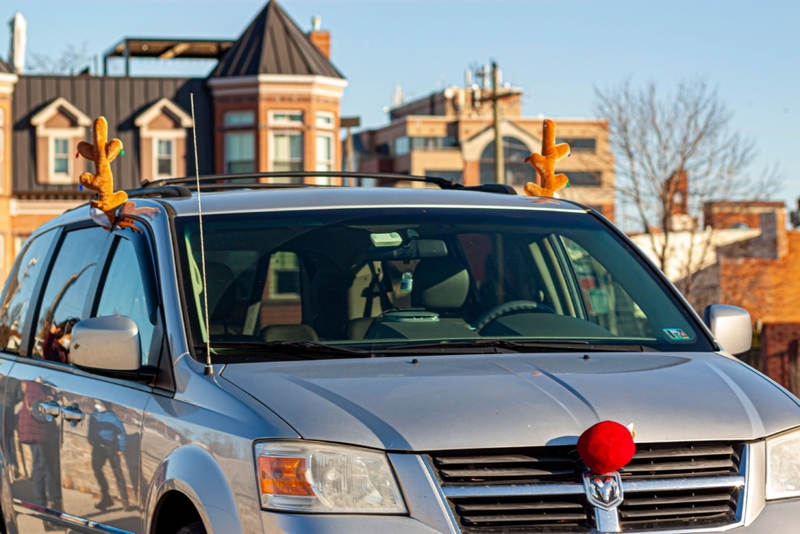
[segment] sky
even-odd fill
[[[349,81],[342,104],[343,116],[359,115],[364,126],[379,126],[388,122],[383,108],[390,104],[395,83],[400,82],[407,97],[419,97],[451,84],[463,85],[465,68],[498,60],[505,81],[525,89],[524,115],[558,117],[595,117],[595,88],[608,88],[630,80],[634,86],[654,82],[667,94],[682,80],[705,79],[735,114],[731,126],[754,141],[759,152],[752,171],[778,165],[784,178],[782,188],[773,197],[796,209],[800,186],[800,1],[756,0],[278,0],[291,17],[307,32],[313,15],[321,15],[323,28],[332,31],[332,61]],[[267,0],[127,0],[123,2],[88,0],[4,0],[0,5],[0,20],[7,21],[19,10],[28,20],[28,53],[59,57],[68,46],[84,47],[91,56],[101,54],[124,37],[154,37],[237,38]],[[141,60],[132,66],[132,74],[204,74],[212,68],[209,62]],[[0,24],[0,56],[7,58],[9,38],[8,25]],[[121,73],[121,64],[111,65],[111,72]]]

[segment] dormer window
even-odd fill
[[[140,154],[141,180],[154,180],[186,175],[186,129],[191,127],[192,123],[191,118],[183,109],[167,98],[162,98],[144,111],[134,122],[139,129],[141,143]]]
[[[63,185],[76,184],[80,175],[85,169],[83,160],[76,160],[72,157],[76,151],[77,143],[87,138],[87,130],[91,123],[91,119],[62,97],[55,100],[48,105],[31,118],[31,125],[36,128],[37,182],[45,184]]]

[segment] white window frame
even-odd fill
[[[269,126],[291,127],[293,126],[300,127],[304,126],[304,112],[301,110],[270,110],[268,115],[269,119]],[[276,115],[295,115],[300,114],[300,120],[287,120],[275,119]]]
[[[336,158],[335,154],[336,150],[335,140],[333,133],[323,132],[317,132],[315,139],[315,170],[322,172],[335,170]],[[318,151],[318,138],[327,138],[330,143],[330,159],[326,160],[321,160]],[[330,185],[330,177],[317,177],[316,182],[317,185]],[[329,169],[319,169],[320,165],[327,165]]]
[[[305,145],[306,139],[302,130],[277,130],[275,131],[270,131],[268,136],[269,150],[268,149],[269,157],[268,165],[269,167],[269,171],[274,171],[274,164],[276,160],[275,139],[275,135],[295,135],[300,137],[301,141],[300,160],[299,158],[300,166],[300,170],[305,170]],[[291,163],[293,160],[289,160]]]
[[[70,155],[75,149],[75,137],[81,133],[77,131],[82,129],[71,128],[73,129],[48,129],[48,136],[46,137],[48,145],[48,183],[53,184],[74,184],[76,181],[73,176],[74,172],[73,159]],[[67,151],[66,155],[67,163],[67,173],[55,173],[55,141],[58,139],[67,139]]]
[[[315,124],[317,128],[324,129],[333,130],[335,125],[335,115],[333,112],[321,111],[316,111]],[[325,122],[320,122],[320,119],[328,119],[331,121],[329,123]]]
[[[152,176],[154,180],[175,177],[177,173],[177,140],[183,137],[178,135],[160,134],[152,136]],[[159,157],[158,150],[158,145],[159,141],[170,141],[172,144],[171,163],[169,176],[159,175],[158,170],[158,161]]]

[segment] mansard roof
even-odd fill
[[[211,78],[268,75],[313,75],[337,78],[343,78],[342,74],[337,70],[323,53],[311,42],[309,38],[285,12],[275,0],[270,0],[267,4],[223,57],[210,76]]]

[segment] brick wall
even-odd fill
[[[797,362],[797,347],[800,340],[800,323],[769,323],[763,325],[761,333],[761,371],[785,387],[791,390],[796,394],[800,393],[798,389]]]

